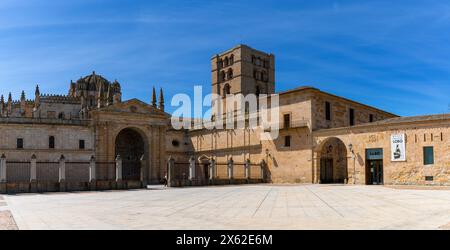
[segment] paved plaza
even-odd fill
[[[414,190],[396,189],[379,186],[307,185],[253,185],[247,186],[205,187],[193,188],[167,189],[156,187],[146,190],[95,192],[38,194],[3,195],[19,229],[449,229],[450,217],[450,190]]]

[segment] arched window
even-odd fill
[[[224,97],[225,97],[230,94],[231,94],[231,88],[229,84],[227,84],[224,86],[223,93]]]
[[[260,97],[259,96],[261,93],[261,89],[259,85],[257,85],[256,88],[256,93],[255,91],[256,97]]]
[[[260,74],[260,79],[261,81],[265,81],[266,77],[264,76],[266,75],[264,71],[263,70]]]
[[[221,71],[220,75],[220,79],[222,82],[226,80],[226,76],[225,71]]]
[[[254,78],[257,80],[259,80],[260,75],[258,71],[259,70],[254,70]]]
[[[234,55],[231,55],[230,58],[230,63],[231,65],[234,64]]]
[[[223,60],[221,59],[219,59],[218,63],[218,67],[221,68],[223,67]]]
[[[229,59],[227,56],[225,59],[225,67],[229,66]]]
[[[232,79],[233,77],[233,70],[230,68],[228,71],[228,79]]]
[[[54,149],[55,147],[55,138],[54,136],[50,136],[49,139],[49,149]]]

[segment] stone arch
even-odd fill
[[[319,170],[318,172],[320,183],[324,184],[337,183],[341,183],[343,184],[348,182],[348,153],[346,144],[340,139],[336,137],[330,137],[323,141],[318,148],[317,166],[319,166]]]
[[[233,71],[231,68],[229,69],[227,74],[228,74],[227,78],[230,79],[232,79],[234,75],[233,72]]]
[[[226,96],[231,94],[231,86],[229,84],[225,84],[224,88],[223,89],[223,96],[226,97]]]
[[[136,127],[127,127],[120,130],[115,137],[114,142],[114,150],[116,158],[119,154],[122,161],[122,176],[124,180],[129,180],[136,181],[141,180],[145,177],[145,173],[148,166],[149,158],[148,160],[149,152],[149,144],[148,139],[145,132],[141,129]],[[142,167],[144,171],[140,171]]]

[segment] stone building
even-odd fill
[[[42,94],[37,86],[34,99],[28,100],[23,92],[19,101],[14,101],[10,93],[7,100],[2,95],[0,102],[0,176],[10,189],[15,189],[32,190],[30,182],[47,180],[62,181],[57,178],[62,158],[66,169],[65,179],[77,180],[78,185],[64,186],[70,189],[136,187],[159,182],[167,174],[170,156],[176,172],[174,178],[189,179],[188,184],[207,184],[209,180],[259,179],[266,182],[281,183],[403,184],[408,185],[450,185],[450,115],[435,115],[415,117],[403,117],[310,87],[301,87],[279,93],[275,93],[275,56],[243,45],[239,45],[212,58],[212,92],[223,98],[228,94],[270,94],[277,94],[279,98],[279,137],[273,140],[261,140],[260,136],[264,129],[260,127],[248,127],[241,129],[219,129],[209,130],[202,128],[175,131],[170,122],[171,115],[164,111],[164,97],[161,89],[158,99],[155,88],[148,104],[136,99],[122,101],[121,86],[118,81],[111,82],[94,72],[90,75],[70,83],[68,96]],[[89,170],[95,165],[95,179]],[[52,190],[48,183],[40,190]],[[39,168],[33,177],[33,166]],[[193,175],[200,181],[192,183]],[[118,161],[121,167],[117,170]]]

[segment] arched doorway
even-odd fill
[[[347,148],[345,144],[338,138],[328,138],[322,145],[320,152],[320,183],[324,184],[337,183],[346,183],[348,179],[347,160]]]
[[[117,135],[115,143],[115,156],[120,155],[122,162],[122,176],[123,180],[141,180],[141,160],[145,160],[145,157],[147,149],[147,145],[146,141],[139,131],[131,128],[126,128],[128,129],[124,129]]]

